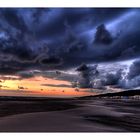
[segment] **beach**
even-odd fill
[[[140,104],[139,100],[133,100],[99,99],[76,99],[49,99],[41,101],[33,100],[11,101],[13,100],[0,101],[0,132],[140,132]]]

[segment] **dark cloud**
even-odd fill
[[[92,84],[92,88],[99,89],[104,89],[104,91],[107,87],[108,86],[112,88],[120,89],[124,90],[122,89],[129,89],[136,88],[140,87],[140,72],[139,65],[140,60],[139,59],[135,61],[130,65],[129,69],[128,67],[128,72],[126,72],[125,68],[120,66],[121,69],[115,69],[112,71],[103,71],[103,73],[101,73],[101,70],[97,70],[99,71],[99,75],[98,76],[91,79]]]
[[[77,81],[78,77],[78,75],[76,74],[68,73],[70,72],[59,71],[59,75],[57,72],[58,71],[43,71],[39,73],[41,74],[40,75],[44,76],[42,77],[50,78],[58,80],[61,80],[71,82],[71,83]]]
[[[129,78],[127,79],[131,79],[135,78],[135,77],[140,75],[140,60],[135,60],[137,61],[134,61],[132,65],[130,67],[129,72],[127,77]]]
[[[4,18],[8,23],[9,24],[14,27],[17,28],[17,29],[22,31],[23,32],[28,31],[28,29],[25,23],[23,18],[22,17],[18,12],[17,9],[2,9],[1,11]]]
[[[128,89],[140,87],[140,59],[139,59],[135,61],[134,61],[132,65],[130,66],[129,71],[126,77],[126,79],[123,79],[120,83],[121,86],[125,88],[129,88]]]
[[[33,64],[32,63],[24,62],[26,63],[22,62],[21,62],[10,60],[12,61],[0,61],[0,74],[3,75],[16,75],[18,72],[27,70],[27,67],[29,69],[33,69]]]
[[[95,36],[94,43],[104,44],[108,45],[106,44],[111,44],[113,42],[113,38],[109,31],[107,30],[104,24],[99,25],[96,29],[97,31],[96,30]]]
[[[65,88],[72,88],[72,86],[71,85],[61,84],[56,84],[58,85],[54,84],[41,84],[41,86],[45,86],[54,87],[58,87],[62,88],[60,87]]]
[[[21,78],[19,79],[23,79],[35,77],[35,73],[31,71],[20,71],[22,72],[18,72],[17,75]]]
[[[41,64],[48,65],[60,65],[62,63],[62,59],[55,57],[50,57],[48,58],[43,58],[40,62]]]
[[[27,88],[22,86],[18,86],[19,91],[20,90],[24,90],[29,88]]]
[[[91,63],[104,62],[128,59],[140,56],[140,38],[139,40],[140,32],[139,26],[140,22],[139,17],[140,10],[135,8],[134,9],[116,8],[46,8],[14,8],[10,9],[6,8],[2,8],[0,11],[1,18],[0,21],[0,75],[17,75],[22,78],[29,78],[38,74],[30,71],[33,70],[40,70],[39,74],[45,77],[49,77],[62,80],[73,82],[81,81],[79,85],[81,87],[91,87],[93,81],[90,80],[96,75],[98,75],[98,68],[92,69],[87,65],[80,67],[87,67],[85,68],[79,68],[80,80],[73,74],[67,73],[69,72],[58,74],[56,71],[68,70],[72,68],[77,67],[82,63],[88,64]],[[102,85],[102,84],[109,85],[117,84],[120,78],[117,73],[115,74],[110,74],[106,75],[106,81],[98,81],[98,87]],[[133,75],[138,75],[131,72],[128,77],[134,78]],[[133,70],[136,68],[130,68],[130,71],[134,71],[136,74],[138,70]],[[94,39],[96,43],[93,44]],[[100,25],[103,23],[105,25]],[[85,69],[84,71],[81,69]]]
[[[76,70],[79,71],[85,71],[89,69],[87,65],[85,64],[80,65]]]
[[[90,75],[90,88],[102,90],[106,90],[107,89],[107,85],[108,86],[115,88],[118,88],[121,80],[122,80],[123,71],[122,69],[114,71],[115,72],[110,71],[109,69],[106,71],[103,70],[98,68],[97,66],[95,67],[94,65],[95,69],[91,69],[94,71],[92,71],[92,75]]]
[[[77,92],[81,91],[77,88],[74,90]]]
[[[120,70],[119,70],[114,74],[111,73],[106,75],[106,80],[104,84],[107,85],[117,85],[122,78],[122,73],[123,75],[122,71],[123,72],[121,68]]]
[[[9,86],[0,85],[0,89],[3,88],[9,88]]]
[[[64,42],[64,46],[67,52],[70,53],[84,49],[85,45],[84,47],[84,42],[81,40],[80,39],[76,33],[74,31],[71,26],[67,23],[65,23],[65,33]]]
[[[125,89],[130,89],[139,88],[140,86],[140,76],[136,76],[135,78],[131,79],[122,79],[124,80],[120,81],[119,86],[120,88]]]
[[[92,67],[85,65],[87,64],[83,64],[81,65],[75,70],[79,71],[79,81],[78,79],[77,87],[84,88],[92,88],[92,85],[91,80],[97,76],[98,74],[97,65],[96,65]]]
[[[103,9],[97,8],[65,8],[61,9],[57,8],[53,8],[48,12],[52,17],[51,19],[50,17],[50,22],[45,24],[45,26],[42,26],[41,33],[44,36],[50,36],[54,37],[59,36],[59,35],[64,33],[65,29],[65,24],[63,24],[67,21],[72,27],[74,29],[79,32],[90,28],[105,21],[110,20],[115,18],[113,17],[117,17],[122,14],[129,10],[128,9],[124,9],[114,8],[109,9],[101,8]],[[87,27],[82,25],[84,24],[88,25]],[[82,28],[78,27],[79,25],[83,27]]]
[[[45,13],[47,13],[51,11],[51,9],[47,8],[36,8],[31,10],[34,11],[32,13],[33,23],[38,24],[40,22],[41,18],[41,16]]]
[[[24,61],[30,61],[34,59],[35,59],[36,55],[35,52],[34,52],[26,39],[26,37],[22,34],[24,34],[23,32],[19,32],[13,28],[12,26],[9,30],[8,25],[5,27],[3,27],[2,31],[0,33],[0,56],[1,60],[0,61],[5,61],[5,64],[8,60],[8,62],[13,61],[19,61],[17,62],[22,63]],[[7,28],[7,29],[4,28],[8,27]]]
[[[14,74],[19,71],[25,69],[21,67],[20,68],[20,64],[19,67],[16,62],[15,64],[11,62],[3,62],[3,60],[0,64],[0,74],[3,75]]]

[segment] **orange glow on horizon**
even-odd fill
[[[39,76],[35,77],[26,79],[18,80],[20,79],[14,80],[5,80],[2,84],[1,82],[2,87],[0,87],[4,90],[15,90],[17,93],[20,89],[20,91],[27,91],[30,95],[34,94],[34,95],[51,96],[80,96],[89,95],[89,93],[84,91],[84,89],[80,89],[79,91],[75,91],[75,88],[67,87],[61,87],[45,86],[41,85],[43,84],[60,85],[62,84],[67,85],[72,85],[67,81],[62,81],[54,79],[46,78]],[[19,87],[22,87],[22,89],[17,88]]]

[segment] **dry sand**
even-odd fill
[[[64,110],[63,109],[58,111],[47,111],[39,112],[39,111],[31,113],[21,113],[23,114],[18,113],[1,117],[0,118],[0,131],[3,132],[135,132],[133,131],[138,132],[140,131],[140,112],[139,105],[140,105],[139,101],[127,101],[109,100],[105,100],[101,99],[103,100],[97,100],[67,101],[73,104],[76,104],[78,107],[71,108]]]

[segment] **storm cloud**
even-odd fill
[[[69,67],[77,66],[84,62],[86,63],[100,61],[106,61],[110,60],[123,59],[123,57],[132,57],[136,56],[140,53],[138,46],[140,43],[137,37],[140,33],[138,29],[135,28],[139,25],[139,9],[123,9],[119,8],[109,9],[103,8],[99,9],[93,8],[52,8],[48,9],[42,8],[26,8],[28,9],[20,8],[16,8],[10,9],[2,8],[0,11],[1,18],[0,23],[0,57],[2,61],[7,59],[6,63],[13,61],[22,68],[22,66],[28,68],[35,67],[39,69],[52,67],[54,68],[63,69]],[[107,36],[102,40],[103,45],[95,45],[91,42],[98,36],[94,32],[100,24],[104,25],[104,31],[103,35]],[[111,44],[113,36],[118,36],[119,33],[119,37]],[[128,29],[123,28],[125,24],[128,24]],[[122,15],[126,15],[128,18],[123,19]],[[104,42],[108,46],[104,47]],[[132,55],[127,55],[132,51]],[[75,62],[76,63],[72,63],[74,58]],[[56,65],[56,63],[60,63],[60,65]],[[113,30],[117,28],[117,31]],[[47,64],[44,66],[41,64]],[[120,22],[118,21],[123,20]]]
[[[58,85],[54,84],[41,84],[41,86],[53,87],[66,88],[72,88],[72,86],[71,85],[61,84],[56,84]]]
[[[108,71],[100,69],[100,64],[105,63],[110,63],[121,62],[128,60],[138,59],[140,54],[140,27],[139,29],[140,21],[140,8],[0,8],[0,15],[1,16],[0,23],[0,76],[10,75],[19,76],[18,79],[31,78],[37,76],[41,76],[60,80],[69,81],[73,87],[80,88],[90,88],[105,89],[109,86],[116,88],[135,88],[139,86],[140,60],[136,61],[129,67],[127,73],[123,66],[116,70],[112,67],[113,71],[108,70]]]
[[[140,59],[139,59],[135,61],[134,61],[132,65],[130,66],[129,71],[127,75],[125,80],[123,80],[121,84],[126,88],[130,88],[128,89],[140,87]]]
[[[97,69],[97,65],[95,65],[92,67],[85,65],[87,64],[83,64],[81,65],[76,69],[79,73],[79,79],[77,85],[77,87],[82,88],[92,88],[92,82],[91,84],[92,79],[94,79],[99,73]]]

